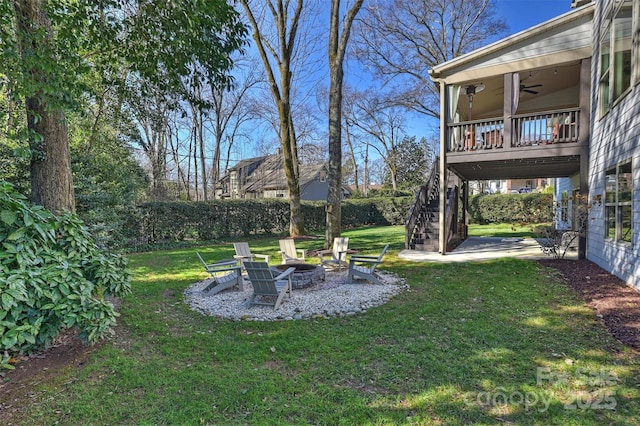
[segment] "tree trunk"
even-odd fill
[[[364,0],[356,0],[346,14],[343,20],[342,32],[340,34],[340,0],[331,0],[331,7],[330,30],[328,53],[330,76],[329,101],[329,151],[328,192],[326,210],[326,223],[325,248],[329,248],[335,238],[341,235],[342,164],[342,140],[341,136],[342,124],[342,90],[344,73],[343,68],[344,57],[352,24],[355,17],[362,5]]]
[[[338,69],[333,69],[335,65],[331,64],[331,74],[329,98],[329,152],[328,193],[326,209],[326,224],[325,247],[327,248],[331,246],[333,239],[341,235],[341,194],[342,172],[341,125],[341,120],[342,92],[341,88],[343,75],[342,68]]]
[[[55,212],[67,211],[75,212],[75,203],[68,138],[65,116],[61,108],[55,109],[48,103],[46,93],[37,93],[26,98],[27,124],[30,136],[29,142],[32,153],[31,168],[31,201]],[[53,37],[50,21],[43,7],[42,0],[16,0],[14,3],[21,54],[25,59],[50,49],[49,43]],[[26,70],[35,87],[44,86],[48,79],[45,70],[35,68]],[[37,36],[41,32],[45,33],[45,37]],[[31,63],[29,59],[24,63]]]
[[[304,2],[300,0],[295,3],[293,16],[288,17],[289,2],[278,1],[277,6],[267,1],[267,8],[273,19],[276,27],[278,41],[272,46],[268,42],[270,54],[277,63],[280,79],[280,85],[277,84],[273,70],[259,25],[247,0],[240,0],[253,29],[253,36],[257,48],[264,65],[272,96],[278,111],[280,140],[282,149],[283,162],[289,193],[290,215],[290,237],[304,235],[304,223],[300,198],[298,163],[296,137],[291,112],[291,88],[292,82],[291,61],[293,57],[294,42]]]
[[[199,108],[195,113],[198,117],[197,125],[198,127],[197,131],[201,168],[203,197],[203,201],[208,201],[208,183],[206,169],[206,159],[205,150],[203,114]]]

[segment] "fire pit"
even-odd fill
[[[292,285],[293,289],[302,289],[313,285],[319,281],[324,281],[325,277],[325,273],[324,268],[318,265],[315,265],[303,263],[298,263],[294,264],[283,264],[272,267],[275,274],[279,274],[292,267],[296,269],[292,276]]]

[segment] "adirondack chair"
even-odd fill
[[[282,264],[293,263],[305,263],[306,250],[300,249],[296,249],[295,245],[295,241],[292,239],[283,239],[279,240],[280,250],[282,257]],[[300,256],[297,255],[300,254]]]
[[[348,273],[346,283],[355,283],[355,277],[359,277],[362,279],[378,284],[382,285],[382,283],[375,275],[376,268],[382,261],[382,259],[390,244],[386,244],[379,256],[372,256],[354,255],[350,256]]]
[[[341,269],[344,266],[346,266],[346,257],[348,249],[348,245],[349,237],[335,237],[333,243],[331,250],[321,250],[317,252],[322,266]],[[325,260],[325,256],[329,256],[331,257]]]
[[[241,272],[241,267],[236,259],[224,260],[208,265],[197,251],[196,253],[199,259],[204,266],[206,272],[210,274],[212,278],[212,282],[205,287],[202,291],[206,296],[210,296],[232,287],[237,286],[240,291],[244,291],[244,284]]]
[[[233,258],[237,259],[243,263],[246,261],[254,261],[254,258],[260,258],[265,259],[265,262],[269,263],[270,255],[254,254],[252,253],[247,242],[239,242],[237,243],[233,243],[236,254]]]
[[[245,261],[244,266],[248,275],[249,279],[253,286],[253,294],[249,301],[249,306],[254,305],[273,305],[275,311],[280,305],[286,292],[291,298],[292,284],[291,277],[296,268],[291,267],[275,277],[267,262],[257,262]]]

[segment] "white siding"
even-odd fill
[[[589,198],[600,195],[604,196],[605,188],[605,171],[632,158],[633,176],[633,236],[631,245],[613,242],[605,239],[605,205],[595,205],[591,208],[588,235],[588,259],[614,274],[640,290],[640,85],[633,86],[630,92],[614,106],[604,118],[598,119],[598,66],[599,50],[598,41],[602,10],[598,1],[594,18],[594,30],[593,39],[594,47],[592,77],[592,113],[591,117],[592,127],[590,151],[589,189]]]

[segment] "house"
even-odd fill
[[[540,192],[546,188],[548,184],[547,179],[541,178],[536,178],[532,179],[517,179],[495,180],[491,180],[469,181],[469,190],[471,195],[480,194],[500,194],[519,193]]]
[[[428,72],[439,87],[441,98],[439,163],[424,200],[438,199],[438,203],[423,203],[437,210],[437,230],[423,233],[421,242],[411,236],[417,231],[407,227],[407,246],[432,247],[444,254],[451,248],[451,241],[466,236],[469,182],[475,180],[521,179],[528,180],[543,176],[555,180],[559,202],[566,193],[567,210],[564,219],[565,225],[572,226],[568,203],[570,198],[588,200],[588,228],[579,245],[579,257],[588,259],[633,285],[640,288],[640,99],[640,19],[640,0],[592,1],[574,0],[570,11],[546,22],[434,67]],[[456,217],[458,202],[462,204],[462,217]]]
[[[289,191],[285,174],[282,156],[279,152],[275,154],[243,160],[228,170],[227,174],[221,179],[221,198],[289,198]],[[326,164],[300,165],[299,166],[299,180],[301,200],[318,201],[327,199],[328,189],[327,175],[328,171]]]
[[[239,161],[236,165],[230,168],[220,181],[220,188],[218,198],[232,198],[230,199],[244,198],[244,194],[242,190],[246,183],[248,178],[256,169],[259,165],[267,159],[267,156],[262,156],[260,157],[252,158]]]

